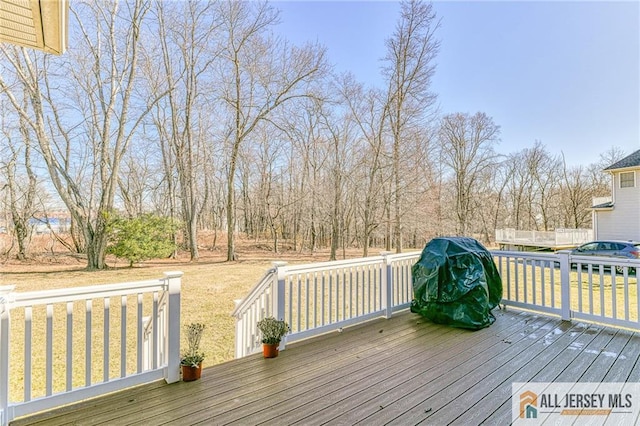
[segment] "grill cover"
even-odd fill
[[[420,259],[412,267],[413,300],[411,304],[411,311],[419,314],[436,323],[475,330],[490,326],[496,320],[491,311],[498,305],[502,297],[502,281],[490,252],[475,239],[466,237],[433,238],[423,249]]]

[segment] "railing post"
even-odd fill
[[[10,350],[10,309],[9,305],[10,299],[10,293],[14,290],[15,286],[0,286],[0,426],[7,426],[10,420],[8,411],[9,395],[9,372]]]
[[[382,284],[381,293],[381,307],[384,312],[384,314],[387,319],[391,318],[393,310],[393,272],[392,263],[390,259],[391,252],[380,252],[383,259]]]
[[[561,316],[562,320],[569,321],[571,320],[571,311],[570,288],[570,265],[569,260],[570,250],[561,250],[557,252],[560,263],[561,307]]]
[[[273,286],[272,301],[272,313],[273,317],[279,320],[286,320],[285,315],[285,291],[286,267],[287,263],[282,261],[275,261],[272,263],[277,272],[274,276],[275,281]],[[282,340],[279,349],[284,351],[286,344],[286,335]]]
[[[167,310],[168,320],[166,326],[167,340],[167,369],[165,372],[165,381],[168,383],[173,383],[180,380],[180,345],[181,341],[180,337],[181,323],[181,279],[183,272],[178,271],[164,272],[165,279],[167,283],[168,298],[167,303]]]
[[[143,363],[142,368],[143,372],[155,367],[153,361],[154,351],[152,345],[157,342],[158,339],[151,338],[147,328],[149,323],[152,319],[148,316],[142,318],[143,330],[142,361]],[[151,332],[151,336],[152,335],[157,333],[157,329],[153,328]]]
[[[240,315],[235,316],[235,322],[236,320],[235,329],[235,358],[237,359],[245,356],[246,355],[244,347],[246,347],[245,343],[246,337],[243,332],[244,330],[244,322],[242,319],[243,316],[241,312]],[[242,301],[242,299],[235,299],[234,302],[236,309]]]

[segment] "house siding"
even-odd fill
[[[634,187],[626,188],[620,188],[620,173],[614,173],[613,177],[614,179],[613,192],[614,208],[610,211],[596,211],[597,231],[596,239],[603,239],[632,240],[640,240],[640,189],[638,186],[638,173],[636,170],[636,181]]]
[[[621,239],[621,237],[617,236],[619,234],[616,225],[615,216],[612,211],[595,211],[596,219],[593,224],[597,224],[594,229],[595,233],[595,239]]]

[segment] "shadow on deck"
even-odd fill
[[[632,332],[515,311],[496,311],[497,322],[491,327],[474,332],[436,325],[408,312],[347,329],[290,345],[277,358],[268,360],[256,355],[206,368],[200,381],[168,385],[157,382],[34,416],[15,420],[12,425],[108,424],[113,425],[205,424],[209,425],[238,424],[364,424],[368,425],[425,423],[432,424],[509,424],[511,420],[511,382],[549,382],[553,381],[612,382],[640,381],[640,366],[636,365],[640,337]]]

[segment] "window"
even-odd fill
[[[594,251],[598,249],[598,243],[596,242],[592,242],[579,247],[579,251],[584,252]]]
[[[628,172],[620,173],[620,188],[626,188],[635,187],[635,172],[631,171],[633,172]]]

